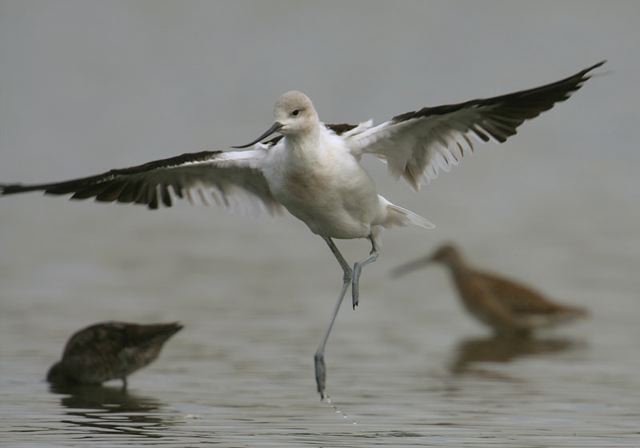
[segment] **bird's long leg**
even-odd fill
[[[326,369],[324,359],[324,355],[325,347],[344,297],[351,281],[353,275],[352,270],[332,240],[327,237],[323,237],[343,270],[343,283],[341,291],[336,303],[328,325],[322,338],[314,357],[316,382],[318,391],[323,400],[326,381]]]
[[[378,248],[372,235],[369,235],[369,240],[371,241],[372,247],[369,256],[364,259],[359,261],[354,264],[352,282],[352,304],[354,309],[358,306],[359,294],[359,281],[362,270],[363,267],[367,265],[376,261],[379,255]]]

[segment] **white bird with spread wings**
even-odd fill
[[[152,209],[171,206],[176,199],[187,198],[193,202],[216,203],[229,207],[240,204],[247,198],[271,214],[287,210],[325,240],[343,270],[343,285],[329,323],[315,356],[315,370],[318,393],[324,398],[325,390],[324,348],[346,291],[351,286],[353,308],[358,305],[360,273],[363,267],[376,260],[378,253],[377,235],[381,228],[410,225],[434,228],[428,220],[387,200],[378,194],[372,179],[359,162],[364,155],[371,154],[384,161],[395,178],[402,177],[417,191],[423,179],[434,179],[439,172],[457,164],[465,153],[473,150],[474,142],[506,141],[524,121],[535,117],[567,98],[589,78],[592,70],[603,65],[603,61],[562,80],[543,86],[496,97],[421,109],[396,116],[378,125],[372,123],[327,125],[322,123],[310,99],[299,91],[288,91],[277,100],[274,110],[275,123],[255,141],[235,148],[254,147],[244,151],[208,151],[186,154],[124,169],[114,169],[102,174],[61,182],[28,185],[18,184],[0,184],[0,195],[34,191],[57,195],[71,195],[72,199],[94,198],[98,201],[143,204]],[[369,238],[372,249],[368,256],[351,267],[340,253],[332,239]],[[260,143],[276,132],[280,135]]]

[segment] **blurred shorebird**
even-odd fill
[[[145,367],[156,359],[166,341],[183,327],[179,323],[151,324],[146,325],[111,321],[94,324],[73,334],[66,344],[61,360],[53,365],[48,372],[47,381],[56,384],[99,384],[114,379],[121,379],[123,383],[123,388],[127,388],[127,376],[139,369]]]
[[[443,264],[448,268],[464,307],[477,319],[494,330],[495,334],[513,334],[526,335],[537,328],[548,327],[573,319],[587,316],[587,311],[583,308],[560,304],[552,301],[539,292],[527,286],[499,275],[478,270],[468,265],[459,250],[450,243],[440,247],[429,256],[400,266],[392,271],[397,277],[434,262]]]
[[[472,138],[479,142],[503,142],[516,133],[522,123],[553,107],[555,103],[565,100],[589,78],[592,70],[603,65],[603,61],[557,82],[501,96],[421,109],[400,114],[376,126],[370,121],[358,124],[323,125],[309,97],[298,91],[289,91],[278,99],[274,108],[275,123],[254,142],[233,148],[255,147],[245,151],[205,151],[181,155],[128,168],[111,170],[102,174],[61,182],[28,185],[16,184],[0,184],[0,195],[34,191],[55,195],[72,194],[72,199],[94,198],[98,201],[143,204],[154,210],[161,205],[171,206],[176,198],[186,198],[193,202],[216,203],[230,207],[242,206],[243,197],[269,213],[278,213],[284,208],[307,225],[312,232],[323,238],[340,265],[343,275],[342,289],[314,359],[317,388],[322,398],[325,390],[324,349],[344,296],[351,285],[353,308],[358,304],[360,275],[362,268],[378,258],[378,234],[382,228],[411,225],[434,228],[428,220],[389,201],[377,193],[373,180],[360,164],[362,156],[369,154],[385,162],[393,178],[402,177],[417,191],[423,179],[434,179],[440,170],[447,170],[473,149]],[[369,255],[351,267],[332,240],[366,238],[372,243]],[[261,144],[274,133],[280,134]]]

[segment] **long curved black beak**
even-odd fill
[[[250,143],[244,145],[236,146],[232,146],[232,148],[238,148],[236,149],[246,148],[255,144],[281,129],[284,125],[278,122],[275,122],[270,128],[259,137]]]
[[[403,264],[395,268],[391,272],[391,276],[397,278],[414,271],[419,269],[433,262],[432,256],[424,257],[419,259]]]

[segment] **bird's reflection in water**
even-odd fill
[[[63,423],[75,425],[89,429],[92,433],[119,433],[134,436],[157,438],[162,437],[161,431],[170,424],[160,411],[164,405],[158,399],[133,394],[120,387],[112,387],[81,385],[51,385],[50,389],[52,393],[63,395],[60,404],[68,409],[66,413],[71,419],[63,420]]]
[[[567,338],[552,338],[520,337],[509,335],[499,335],[463,339],[456,347],[454,358],[450,366],[450,372],[457,375],[464,374],[476,375],[489,379],[516,381],[516,379],[507,375],[484,368],[478,367],[478,363],[507,363],[521,357],[534,356],[563,352],[584,345],[581,342]]]

